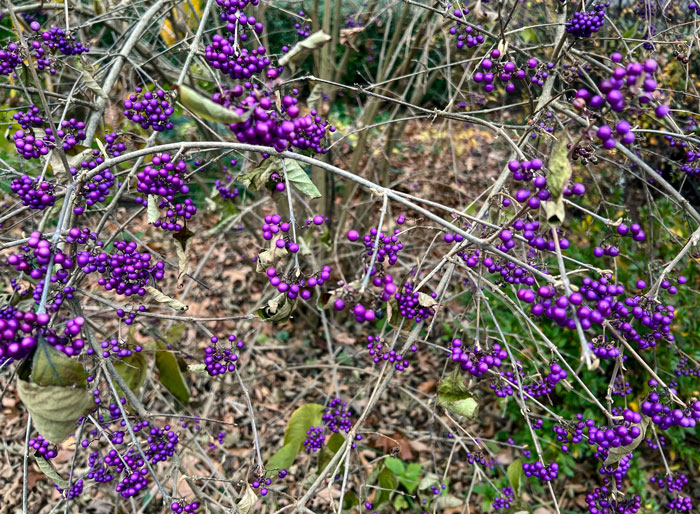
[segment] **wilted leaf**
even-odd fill
[[[160,217],[160,212],[158,206],[158,200],[156,196],[149,194],[147,198],[147,223],[151,224],[157,221]]]
[[[240,514],[248,514],[253,511],[258,499],[256,494],[252,487],[248,484],[247,484],[244,492],[240,499],[237,502],[237,507]]]
[[[507,471],[507,475],[510,487],[512,488],[516,496],[520,495],[521,478],[523,472],[521,459],[516,459],[508,466]]]
[[[43,336],[39,335],[37,347],[33,356],[31,375],[31,381],[40,386],[76,386],[86,387],[88,374],[82,365],[76,360],[70,358],[66,354],[47,343]]]
[[[456,369],[441,382],[438,387],[438,404],[451,412],[458,414],[467,418],[475,418],[478,408],[478,403],[471,394],[467,392],[463,378],[458,369]]]
[[[98,96],[104,99],[108,99],[109,97],[105,92],[100,85],[92,75],[92,74],[83,69],[82,72],[82,77],[84,82],[86,86]]]
[[[95,406],[93,397],[86,389],[77,387],[48,386],[44,387],[24,380],[18,380],[17,390],[22,401],[31,415],[34,424],[41,435],[51,443],[57,444],[65,440],[69,435],[75,431],[78,419]]]
[[[331,41],[331,36],[321,31],[319,31],[312,34],[305,39],[299,42],[286,54],[279,59],[279,65],[282,66],[298,64],[302,62],[312,51],[320,48]]]
[[[300,192],[306,196],[312,199],[318,198],[322,196],[321,192],[317,188],[305,171],[297,161],[290,159],[284,159],[283,164],[283,171],[286,171],[288,182],[292,185]]]
[[[245,122],[252,114],[252,110],[248,110],[243,114],[238,114],[231,110],[203,96],[188,86],[182,84],[177,87],[179,94],[179,101],[189,110],[195,114],[209,121],[230,124]]]
[[[288,319],[295,306],[295,300],[291,300],[288,298],[286,293],[281,293],[269,301],[266,306],[256,311],[256,315],[263,321],[270,321],[274,322],[286,320]]]
[[[51,462],[40,456],[36,456],[35,459],[37,465],[44,475],[51,479],[56,485],[62,489],[68,488],[69,484],[65,479],[63,479]]]
[[[310,403],[302,405],[293,412],[285,431],[284,444],[296,443],[300,446],[307,437],[306,433],[311,426],[317,426],[321,424],[324,410],[324,405]]]
[[[155,288],[151,286],[145,286],[146,291],[152,295],[154,300],[158,302],[166,305],[174,310],[179,311],[186,311],[189,307],[178,300],[166,295]]]
[[[457,497],[451,494],[445,494],[447,495],[442,495],[438,497],[438,509],[446,509],[455,508],[462,505],[465,502]]]
[[[177,279],[178,287],[181,287],[184,282],[185,276],[188,272],[189,256],[192,240],[194,233],[186,228],[184,228],[172,235],[176,242],[176,252],[178,259],[178,275]]]
[[[272,173],[278,171],[277,166],[276,159],[270,158],[265,160],[258,166],[249,172],[237,176],[236,180],[244,186],[252,191],[258,191],[264,187],[269,180]]]
[[[281,248],[278,247],[273,243],[270,249],[260,252],[256,264],[256,271],[259,273],[265,273],[269,267],[275,267],[278,263],[289,255],[289,253],[285,247]]]
[[[609,453],[603,464],[606,467],[616,463],[636,449],[645,437],[645,435],[650,419],[647,415],[642,414],[642,419],[640,423],[631,424],[630,428],[634,426],[640,427],[640,435],[634,439],[632,443],[628,445],[615,448],[609,448]]]
[[[323,88],[321,84],[316,84],[312,89],[307,99],[307,104],[310,109],[314,109],[319,111],[321,102],[323,97]]]
[[[551,195],[550,201],[544,202],[544,207],[548,222],[551,224],[558,224],[563,223],[565,217],[565,213],[563,201],[563,192],[572,174],[572,169],[571,164],[568,158],[567,139],[566,134],[562,134],[552,150],[548,164],[547,185]]]
[[[472,12],[478,21],[482,22],[491,21],[495,21],[498,17],[498,13],[492,10],[482,7],[482,0],[477,0],[472,10]]]
[[[187,404],[189,400],[189,392],[188,387],[182,374],[176,356],[160,341],[156,341],[156,366],[158,370],[158,379],[168,391],[183,404]]]

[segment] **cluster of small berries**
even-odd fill
[[[261,477],[255,480],[251,484],[252,489],[260,489],[260,495],[264,497],[268,494],[269,490],[268,488],[272,483],[272,479],[269,475],[268,477]],[[277,473],[277,479],[284,479],[288,474],[287,470],[283,469]]]
[[[546,465],[539,461],[532,464],[524,462],[522,468],[525,476],[529,477],[533,476],[537,478],[542,482],[549,482],[557,478],[559,469],[558,463],[553,462],[548,465]]]
[[[113,245],[115,250],[112,254],[82,251],[76,255],[76,262],[85,274],[97,272],[103,276],[98,279],[98,284],[108,291],[114,290],[119,295],[129,296],[134,295],[143,296],[147,293],[145,287],[163,279],[165,274],[165,265],[161,260],[151,265],[151,255],[146,252],[142,253],[137,250],[137,243],[117,240]]]
[[[171,511],[177,514],[184,514],[195,513],[199,507],[199,503],[196,501],[189,503],[181,500],[181,501],[172,502],[170,507]]]
[[[586,501],[588,508],[590,514],[636,514],[641,508],[642,499],[638,495],[628,498],[617,499],[612,490],[606,486],[599,487],[601,488],[596,488],[593,492],[586,495]]]
[[[234,351],[233,346],[235,342],[235,349],[239,350],[244,348],[244,343],[236,338],[235,334],[231,334],[227,337],[231,348],[219,349],[219,338],[213,335],[210,340],[211,344],[206,347],[204,361],[207,371],[211,376],[222,375],[228,372],[234,372],[236,368],[236,363],[238,356]]]
[[[460,21],[456,21],[456,25],[449,28],[449,33],[457,38],[456,47],[459,49],[476,47],[484,43],[485,39],[484,35],[479,32],[481,25],[472,26],[465,24]],[[469,9],[465,8],[463,9],[456,9],[452,12],[456,18],[462,18],[469,14]]]
[[[173,129],[173,124],[169,117],[175,112],[171,102],[172,96],[169,92],[159,89],[153,92],[137,87],[135,90],[123,103],[124,110],[123,115],[135,123],[139,124],[144,130],[150,128],[156,131],[160,132]]]
[[[590,38],[594,33],[598,32],[605,22],[606,8],[610,6],[610,2],[593,4],[593,9],[589,11],[578,11],[574,12],[573,17],[566,23],[566,32],[577,38]]]
[[[369,355],[372,357],[375,364],[386,361],[393,365],[397,371],[402,371],[408,368],[410,364],[408,360],[403,356],[399,354],[396,350],[385,348],[385,341],[379,336],[371,336],[367,336],[367,347]],[[417,352],[417,347],[414,343],[409,349],[413,352]]]
[[[515,500],[515,494],[513,488],[509,486],[501,489],[501,495],[497,496],[492,502],[492,506],[494,510],[505,510],[509,509],[511,505]]]
[[[36,210],[42,210],[55,204],[55,196],[54,194],[55,186],[49,182],[45,181],[39,181],[27,175],[23,175],[19,178],[13,179],[10,185],[11,191],[19,197],[23,205]]]
[[[53,445],[46,440],[40,435],[37,435],[37,437],[33,438],[28,441],[28,446],[36,451],[37,456],[43,457],[44,459],[49,460],[55,458],[58,454],[56,445]]]
[[[316,110],[312,109],[309,114],[302,116],[298,104],[298,90],[294,90],[292,95],[286,95],[281,98],[279,112],[272,97],[267,95],[256,96],[250,95],[239,100],[235,100],[235,89],[230,92],[233,98],[229,101],[236,106],[232,110],[237,114],[242,116],[250,111],[249,115],[245,121],[230,124],[229,127],[239,142],[273,147],[276,151],[281,152],[292,147],[302,150],[312,150],[317,153],[324,154],[327,150],[324,145],[327,132],[335,132],[335,128],[322,119]],[[225,105],[230,102],[223,102],[221,97],[214,96],[213,101],[218,101]]]
[[[475,377],[480,377],[491,369],[500,367],[503,361],[508,358],[507,351],[498,344],[494,344],[491,348],[482,348],[476,344],[465,350],[461,339],[456,338],[452,340],[451,349],[451,358],[452,362],[458,363],[461,369],[468,372]]]

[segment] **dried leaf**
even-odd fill
[[[322,195],[305,171],[297,161],[289,159],[285,159],[282,161],[283,169],[286,173],[289,183],[295,187],[300,192],[311,199],[320,198]]]
[[[57,386],[68,387],[75,386],[86,387],[88,374],[82,365],[76,360],[69,358],[66,354],[47,343],[43,336],[38,335],[38,344],[32,360],[31,381],[35,384],[41,386]]]
[[[178,259],[178,274],[177,281],[178,287],[182,287],[186,275],[188,271],[190,250],[194,233],[186,228],[184,228],[174,234],[173,237],[176,242],[176,251]]]
[[[565,212],[563,200],[563,192],[572,174],[572,168],[568,157],[567,140],[566,134],[563,134],[553,148],[548,164],[547,185],[551,195],[550,200],[544,203],[544,208],[548,223],[553,224],[562,224],[565,218]]]
[[[253,511],[258,499],[256,494],[252,487],[247,483],[245,490],[243,494],[237,503],[237,507],[240,514],[248,514]]]
[[[104,99],[108,99],[109,97],[105,92],[100,85],[96,80],[90,73],[83,69],[82,72],[82,78],[86,86],[98,96]]]
[[[158,206],[158,200],[156,196],[149,194],[147,200],[147,223],[151,224],[157,221],[160,217],[160,212]]]
[[[186,311],[189,307],[178,300],[166,295],[155,288],[151,286],[145,286],[146,291],[152,295],[154,300],[158,302],[166,305],[174,310],[179,311]]]
[[[286,54],[279,59],[279,66],[285,66],[289,64],[293,65],[301,63],[312,51],[320,48],[331,41],[331,36],[321,31],[319,31],[312,34],[305,39],[299,42]]]
[[[256,311],[256,315],[262,320],[275,322],[282,321],[286,321],[289,317],[294,308],[296,300],[291,300],[288,298],[286,293],[281,293],[269,301],[266,306]]]
[[[265,273],[269,267],[274,267],[282,260],[286,258],[289,254],[286,248],[280,248],[273,244],[270,249],[262,251],[258,255],[256,266],[256,271],[259,273]]]
[[[314,109],[318,111],[319,110],[323,95],[323,89],[321,84],[316,84],[312,89],[307,100],[307,104],[310,109]]]

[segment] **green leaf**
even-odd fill
[[[385,461],[386,467],[390,469],[395,475],[399,476],[403,475],[405,470],[403,462],[399,459],[391,457],[388,457]]]
[[[238,114],[231,110],[199,94],[199,93],[185,85],[177,86],[179,94],[179,101],[189,110],[195,114],[209,121],[230,124],[245,122],[251,116],[252,109],[242,114]]]
[[[53,481],[60,488],[65,490],[69,485],[68,481],[62,478],[62,477],[52,463],[44,458],[40,456],[36,456],[35,460],[38,467],[42,472],[45,475]]]
[[[147,366],[147,362],[142,352],[134,352],[129,356],[118,360],[113,364],[116,370],[122,378],[130,390],[138,395],[138,393],[146,378]],[[117,384],[118,392],[123,393]]]
[[[33,356],[31,375],[31,381],[40,386],[77,386],[86,387],[88,374],[80,363],[76,360],[70,358],[66,354],[47,343],[43,336],[38,335],[38,344]]]
[[[320,198],[322,195],[305,171],[297,161],[290,159],[284,159],[283,164],[283,171],[286,171],[288,182],[292,185],[300,192],[311,199]]]
[[[345,441],[345,437],[338,433],[333,433],[333,434],[322,449],[319,455],[318,468],[319,472],[323,471]]]
[[[642,414],[642,419],[640,423],[633,424],[630,426],[636,426],[640,428],[640,435],[634,439],[632,443],[628,445],[615,448],[609,448],[609,453],[603,464],[606,467],[619,462],[624,457],[630,454],[642,441],[645,437],[645,435],[650,419],[647,415]]]
[[[272,470],[277,470],[288,469],[293,463],[300,450],[301,445],[296,442],[291,442],[291,443],[283,445],[275,454],[271,456],[267,463],[266,468]]]
[[[393,506],[396,511],[398,511],[409,508],[409,504],[408,502],[403,495],[399,494],[394,499]]]
[[[544,208],[548,223],[553,224],[562,224],[565,218],[565,213],[563,201],[563,192],[572,174],[572,167],[568,157],[568,150],[567,146],[568,142],[567,134],[563,133],[553,148],[548,163],[547,185],[551,195],[550,200],[544,203]]]
[[[355,506],[359,505],[359,499],[356,493],[350,490],[346,490],[343,499],[343,511],[349,511]]]
[[[325,409],[323,405],[310,403],[312,404],[305,404],[297,408],[292,414],[285,431],[284,444],[295,443],[301,445],[306,438],[306,433],[311,426],[317,426],[321,424],[324,410]]]
[[[301,63],[312,51],[320,48],[326,44],[331,40],[331,36],[321,31],[319,31],[312,34],[305,39],[299,42],[284,55],[279,60],[279,65],[284,66],[291,64],[290,68],[294,68],[294,65]]]
[[[512,488],[516,496],[520,496],[521,479],[523,471],[522,467],[522,463],[521,459],[516,459],[508,466],[507,471],[507,475],[510,487]]]
[[[468,393],[462,376],[456,368],[452,373],[445,378],[438,386],[438,404],[451,412],[458,414],[467,418],[474,418],[478,410],[478,403],[470,393]]]
[[[413,493],[419,484],[419,477],[421,473],[421,468],[420,464],[416,463],[410,463],[406,468],[403,474],[403,476],[399,477],[399,481],[406,489],[409,493]]]
[[[33,423],[41,435],[50,442],[56,444],[60,443],[76,430],[76,421],[89,410],[95,407],[93,396],[86,389],[77,387],[49,386],[43,386],[23,380],[18,380],[17,389],[20,398],[26,407],[32,418]]]
[[[379,474],[377,481],[378,488],[376,491],[375,499],[373,503],[375,507],[389,501],[392,493],[396,490],[398,483],[396,476],[390,469],[385,466]]]
[[[149,194],[147,198],[147,221],[150,225],[157,221],[160,217],[160,212],[158,208],[158,200],[156,196]]]
[[[286,321],[289,317],[294,308],[296,300],[291,300],[288,298],[286,293],[281,293],[266,303],[266,306],[256,311],[256,315],[263,321],[270,321],[275,322]]]
[[[158,372],[158,379],[169,392],[183,404],[187,404],[189,400],[189,390],[181,371],[176,356],[169,350],[168,350],[163,342],[157,340],[156,345],[156,365]]]

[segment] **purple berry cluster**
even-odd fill
[[[84,140],[86,136],[85,131],[85,123],[72,118],[71,119],[62,121],[54,136],[51,128],[41,129],[45,133],[39,136],[35,133],[40,129],[32,120],[31,126],[27,124],[27,128],[18,130],[13,134],[13,138],[17,152],[25,159],[29,159],[38,158],[43,155],[47,155],[59,143],[64,151],[68,151],[80,142]]]
[[[65,499],[70,500],[79,497],[81,493],[82,495],[84,483],[82,479],[80,479],[73,483],[72,483],[70,488],[67,492],[56,484],[54,485],[58,491]]]
[[[536,58],[529,59],[524,67],[519,68],[515,61],[501,61],[503,54],[499,49],[493,49],[488,56],[482,60],[479,66],[480,70],[475,72],[472,77],[475,83],[482,85],[483,89],[487,94],[494,90],[497,83],[496,79],[505,85],[505,91],[509,93],[516,91],[516,82],[528,83],[538,86],[542,86],[550,71],[554,67],[553,63],[541,64]]]
[[[413,286],[410,282],[405,282],[402,291],[397,291],[394,296],[396,300],[398,312],[404,319],[413,320],[418,323],[427,319],[433,316],[434,312],[431,306],[424,305],[419,292],[413,290]],[[433,292],[430,297],[437,298],[437,293]],[[385,292],[387,284],[385,284]]]
[[[252,482],[251,486],[253,489],[260,490],[260,496],[266,496],[269,491],[268,487],[272,484],[273,480],[271,476],[261,476]],[[284,479],[287,475],[287,470],[283,469],[278,471],[276,479]]]
[[[234,372],[236,368],[236,363],[238,356],[234,351],[233,346],[235,342],[235,349],[239,350],[244,348],[244,344],[241,340],[236,341],[236,336],[232,334],[228,336],[230,348],[219,349],[219,338],[213,335],[210,340],[210,345],[206,347],[204,362],[207,371],[211,376],[222,375],[229,372]]]
[[[11,191],[20,198],[22,205],[29,207],[30,209],[41,210],[54,205],[55,201],[54,191],[56,186],[46,181],[38,182],[34,178],[27,175],[22,175],[21,177],[13,180],[10,185]]]
[[[10,305],[0,308],[0,362],[10,358],[19,359],[26,357],[36,348],[39,339],[43,338],[46,342],[69,356],[78,355],[84,346],[84,340],[77,337],[80,333],[85,320],[81,317],[67,320],[63,334],[59,335],[55,330],[48,328],[50,317],[47,313],[37,314],[33,312],[22,311]]]
[[[533,476],[539,479],[540,482],[549,482],[555,480],[558,475],[559,467],[557,463],[553,462],[547,465],[539,461],[532,464],[524,462],[522,468],[525,476],[529,477]]]
[[[484,35],[479,32],[481,25],[477,25],[474,27],[465,24],[460,21],[456,21],[456,24],[449,29],[449,33],[456,38],[456,47],[459,49],[476,47],[484,43],[485,39]],[[465,8],[463,9],[456,9],[452,12],[456,18],[462,18],[469,14],[469,9]]]
[[[14,75],[15,70],[22,62],[20,46],[13,42],[3,49],[0,49],[0,75],[6,76],[11,74]]]
[[[42,457],[47,460],[55,458],[58,454],[56,445],[53,445],[46,440],[40,435],[37,435],[37,437],[30,439],[28,443],[29,447],[35,450],[37,456]]]
[[[205,48],[205,57],[210,65],[235,80],[250,80],[257,74],[262,73],[267,68],[267,77],[273,80],[278,74],[278,70],[274,68],[268,68],[272,62],[266,54],[266,49],[262,45],[250,51],[244,48],[237,50],[238,46],[235,36],[226,37],[216,33],[212,38],[212,43]],[[250,83],[246,82],[248,90],[254,86]]]
[[[343,402],[341,398],[335,397],[325,409],[322,418],[323,426],[311,426],[307,431],[307,438],[303,443],[307,451],[312,452],[319,451],[325,444],[325,433],[326,429],[332,433],[338,433],[341,431],[348,433],[352,427],[352,414],[348,407],[347,402]],[[355,440],[360,441],[363,437],[357,433]],[[355,443],[353,442],[351,447],[355,448]]]
[[[456,338],[452,340],[451,349],[451,358],[452,362],[458,363],[461,369],[468,372],[475,377],[480,377],[493,368],[499,368],[508,357],[506,350],[496,343],[490,348],[482,348],[476,344],[465,350],[461,339]]]
[[[169,117],[174,113],[174,109],[171,104],[172,96],[171,94],[160,89],[153,92],[137,87],[134,92],[123,102],[124,109],[123,114],[125,117],[138,124],[144,129],[152,128],[154,130],[160,132],[173,129],[173,124]]]
[[[578,11],[574,12],[572,19],[567,22],[566,27],[566,32],[577,38],[590,38],[594,33],[598,32],[605,22],[606,8],[610,6],[610,2],[593,4],[593,9],[589,11]]]
[[[105,252],[95,253],[84,251],[79,252],[76,257],[76,262],[85,274],[97,272],[103,276],[98,279],[98,284],[108,291],[114,291],[119,295],[129,296],[133,295],[144,296],[146,292],[145,287],[163,279],[165,274],[164,270],[165,266],[161,260],[152,265],[151,254],[138,252],[136,242],[116,241],[114,245],[115,252],[109,254]]]
[[[700,401],[695,401],[688,407],[681,409],[677,408],[673,408],[667,404],[668,395],[658,393],[654,391],[648,394],[647,398],[641,405],[641,409],[642,413],[648,416],[652,422],[662,430],[667,430],[672,427],[679,426],[686,428],[694,428],[700,419]]]
[[[322,119],[315,110],[302,117],[298,102],[298,91],[294,90],[292,95],[285,95],[281,99],[279,112],[269,92],[259,96],[250,95],[239,100],[244,91],[240,86],[220,95],[213,95],[212,100],[230,108],[238,115],[250,114],[246,120],[228,126],[239,142],[274,147],[276,151],[281,152],[292,147],[302,150],[310,150],[322,154],[326,153],[325,142],[327,132],[335,132],[335,128]]]
[[[576,444],[580,442],[584,439],[584,430],[594,425],[594,420],[590,419],[583,421],[583,414],[577,414],[577,419],[575,422],[567,421],[562,421],[553,426],[552,430],[556,435],[556,440],[561,443],[561,452],[568,453],[571,444]]]
[[[642,498],[637,495],[629,498],[617,499],[612,490],[606,486],[603,486],[586,495],[586,502],[588,506],[588,510],[590,514],[636,514],[641,508]]]
[[[408,368],[410,364],[408,360],[403,356],[399,354],[396,350],[385,347],[385,340],[379,336],[371,336],[367,336],[367,343],[366,347],[375,364],[385,361],[393,365],[397,371],[402,371]],[[414,343],[409,349],[413,352],[417,352],[417,347]]]
[[[252,16],[246,16],[243,11],[248,5],[257,6],[259,0],[216,0],[220,10],[220,19],[226,24],[225,28],[232,34],[239,34],[241,41],[246,41],[248,38],[244,31],[252,29],[257,35],[262,34],[264,27],[262,23]]]
[[[196,512],[199,507],[199,503],[196,501],[190,502],[192,503],[187,503],[183,501],[177,501],[172,503],[170,507],[171,511],[177,514],[187,514]]]
[[[492,506],[494,510],[506,510],[510,508],[511,504],[515,502],[515,494],[513,488],[509,486],[501,489],[501,495],[497,496],[492,502]]]

